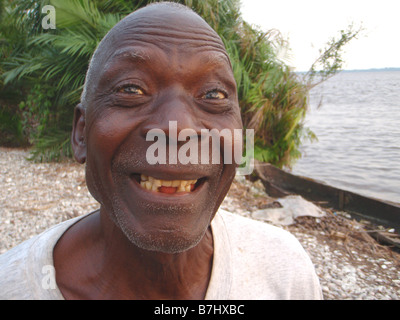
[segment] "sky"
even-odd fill
[[[307,71],[318,56],[319,49],[323,48],[330,38],[340,36],[340,30],[346,30],[351,23],[357,28],[361,26],[363,30],[360,36],[346,45],[342,57],[345,62],[343,68],[347,70],[395,67],[400,68],[400,0],[267,0],[241,0],[242,17],[247,22],[258,26],[263,30],[278,29],[288,41],[291,51],[286,63],[294,67],[296,71]]]

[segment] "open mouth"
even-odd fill
[[[140,176],[135,174],[135,179],[140,185],[144,189],[150,191],[163,193],[167,194],[184,193],[189,193],[194,191],[204,180],[204,178],[191,180],[163,180],[154,178],[154,177],[142,174]]]

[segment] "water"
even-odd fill
[[[374,72],[343,72],[311,90],[310,111],[306,118],[306,125],[318,136],[318,142],[304,144],[301,149],[304,156],[294,166],[292,173],[312,178],[336,187],[374,198],[400,203],[400,71],[378,71]],[[322,107],[317,108],[322,96]]]

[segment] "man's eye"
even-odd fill
[[[227,98],[227,95],[223,92],[219,90],[214,90],[207,92],[203,97],[203,98],[208,99],[214,99],[219,100]]]
[[[126,86],[120,89],[118,92],[123,93],[138,95],[143,95],[144,93],[142,89],[141,89],[137,86],[129,85],[131,86]]]

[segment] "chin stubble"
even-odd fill
[[[137,230],[128,219],[126,215],[129,214],[124,210],[119,200],[114,196],[112,201],[113,205],[113,210],[111,216],[114,223],[119,227],[130,242],[136,246],[144,250],[173,254],[184,252],[196,246],[202,239],[207,231],[208,225],[198,234],[189,234],[181,229],[177,229],[157,235],[155,235],[150,232],[142,233]],[[159,207],[155,205],[146,204],[147,208],[146,212],[152,212],[156,213],[162,210],[164,214],[168,214],[172,215],[176,214],[177,210],[180,210],[180,214],[182,214],[182,208],[177,206]],[[191,207],[184,209],[190,211]]]

